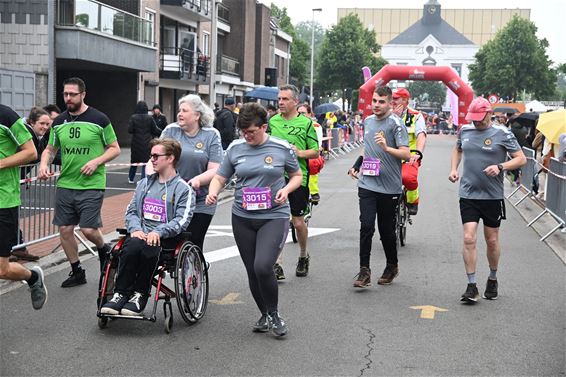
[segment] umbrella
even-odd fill
[[[323,103],[315,108],[314,110],[314,114],[317,115],[323,114],[329,112],[334,112],[341,109],[340,108],[339,106],[333,103]]]
[[[511,113],[513,114],[519,112],[516,108],[511,107],[507,107],[503,106],[504,107],[497,107],[492,110],[496,113]]]
[[[260,99],[272,101],[277,101],[278,99],[278,87],[272,87],[260,86],[250,91],[245,94],[245,97]]]
[[[540,114],[539,120],[537,128],[551,143],[558,144],[559,142],[559,136],[564,133],[566,133],[566,108],[558,110]]]
[[[529,112],[527,113],[523,113],[512,119],[514,120],[512,121],[516,121],[522,125],[527,126],[534,126],[536,122],[539,118],[539,114],[535,112]]]

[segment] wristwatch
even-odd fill
[[[497,164],[497,166],[501,173],[504,169],[502,164],[501,164]]]

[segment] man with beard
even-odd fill
[[[109,246],[105,245],[101,231],[101,209],[106,183],[106,171],[105,164],[117,157],[121,153],[111,122],[105,114],[85,104],[86,88],[82,79],[74,77],[63,81],[63,95],[67,109],[54,120],[47,147],[42,154],[38,179],[47,179],[53,175],[49,167],[59,149],[61,149],[61,172],[57,182],[55,213],[53,224],[59,226],[61,244],[72,268],[68,278],[62,283],[62,287],[72,287],[86,283],[86,275],[80,263],[77,243],[74,237],[74,228],[78,223],[84,236],[97,247],[102,267]]]

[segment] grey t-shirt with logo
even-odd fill
[[[488,128],[479,130],[473,125],[463,125],[458,135],[457,142],[457,147],[462,151],[463,167],[460,182],[459,196],[466,199],[495,200],[504,198],[503,172],[494,177],[489,177],[483,171],[487,166],[500,164],[506,161],[507,152],[515,152],[521,149],[513,133],[504,126],[492,125]]]
[[[375,176],[368,175],[364,175],[360,168],[358,187],[384,194],[401,194],[402,188],[401,161],[385,151],[375,142],[374,137],[377,133],[383,133],[388,146],[398,148],[403,146],[408,147],[409,143],[408,133],[405,126],[397,115],[392,114],[384,119],[379,119],[374,115],[367,117],[364,121],[364,160],[375,159],[379,159],[380,168],[379,175]]]
[[[290,208],[288,202],[278,205],[274,202],[277,192],[285,186],[284,172],[293,173],[300,169],[296,155],[287,141],[274,137],[270,135],[266,142],[257,146],[252,146],[242,139],[232,142],[226,151],[226,155],[218,171],[219,176],[229,178],[235,173],[237,177],[232,214],[245,218],[268,219],[288,218],[290,214]],[[254,188],[264,188],[271,193],[271,209],[244,209],[243,192]]]
[[[194,177],[201,174],[207,170],[209,162],[217,163],[221,163],[223,158],[223,153],[219,131],[212,127],[202,127],[197,134],[192,137],[186,134],[177,123],[172,123],[165,128],[161,134],[161,138],[172,138],[180,142],[182,150],[181,156],[176,168],[180,176],[187,182]],[[217,206],[206,206],[205,201],[208,191],[208,185],[199,188],[196,192],[196,202],[195,213],[201,213],[214,215]]]

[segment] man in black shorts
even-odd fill
[[[78,223],[84,236],[97,247],[102,268],[109,246],[105,245],[102,233],[101,209],[106,185],[106,169],[105,164],[118,156],[120,149],[111,122],[105,114],[85,104],[86,89],[84,81],[77,77],[66,79],[63,83],[63,95],[67,109],[54,120],[46,149],[42,154],[38,178],[47,179],[54,174],[48,169],[58,150],[61,150],[61,173],[57,181],[55,212],[53,224],[59,226],[61,244],[71,265],[71,271],[68,278],[62,283],[61,287],[72,287],[86,283],[86,274],[80,263],[78,252],[78,245],[74,236],[74,228]]]
[[[36,266],[29,270],[20,264],[9,262],[10,254],[13,246],[17,245],[17,240],[19,228],[18,208],[20,204],[20,186],[19,182],[20,174],[20,166],[32,161],[38,156],[32,140],[32,136],[26,128],[22,119],[12,109],[0,104],[0,244],[0,279],[12,280],[16,281],[23,280],[27,282],[30,289],[33,308],[37,310],[42,308],[47,299],[47,290],[44,284],[44,274],[40,267]]]
[[[452,153],[449,181],[455,182],[460,178],[457,170],[463,156],[463,171],[459,190],[461,215],[464,233],[464,242],[463,255],[468,281],[467,291],[461,297],[461,302],[474,304],[479,296],[476,284],[476,264],[477,260],[476,237],[479,220],[482,219],[484,224],[484,235],[487,247],[487,256],[490,272],[483,298],[491,300],[498,299],[498,290],[497,271],[500,257],[499,228],[501,220],[505,218],[503,171],[517,169],[526,163],[526,159],[514,135],[505,127],[490,123],[493,111],[489,101],[479,96],[471,103],[465,120],[472,121],[472,125],[463,125]],[[513,158],[506,162],[507,153]]]

